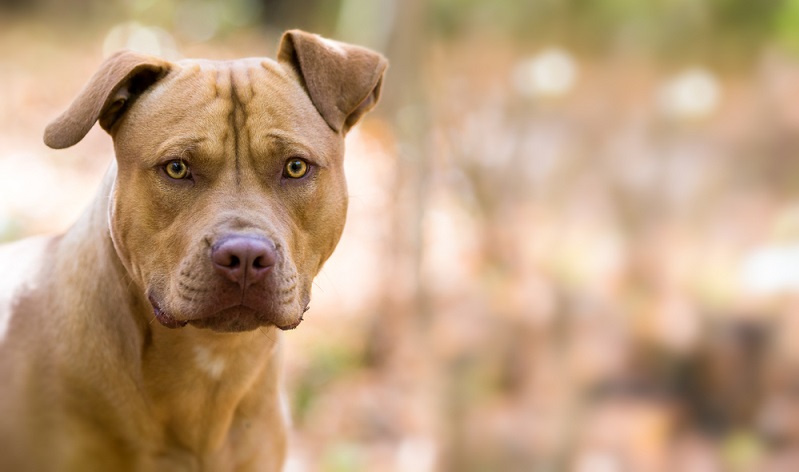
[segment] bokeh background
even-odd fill
[[[316,281],[313,306],[301,328],[287,334],[287,384],[294,422],[288,471],[581,471],[799,471],[799,4],[799,0],[237,0],[0,0],[0,240],[65,230],[90,199],[113,154],[110,139],[97,127],[76,147],[56,153],[42,145],[41,134],[48,121],[63,110],[104,57],[123,46],[169,58],[273,56],[282,30],[297,27],[378,49],[392,61],[380,106],[347,137],[351,201],[348,225],[339,248]]]

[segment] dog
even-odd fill
[[[378,102],[388,61],[377,52],[292,29],[281,38],[277,59],[253,58],[230,61],[186,60],[173,62],[125,50],[108,58],[65,112],[46,127],[44,142],[57,150],[77,144],[97,122],[112,136],[116,156],[93,202],[65,235],[38,237],[0,246],[0,471],[183,471],[281,470],[286,452],[287,413],[281,395],[281,331],[298,327],[309,305],[312,280],[336,247],[345,223],[348,196],[343,168],[345,134]]]

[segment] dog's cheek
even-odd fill
[[[121,262],[134,282],[141,286],[143,282],[141,271],[132,259],[130,248],[127,243],[130,232],[130,228],[123,217],[124,211],[120,207],[120,200],[118,183],[115,182],[111,191],[108,216],[109,220],[109,231],[112,242],[116,252]]]
[[[320,187],[325,190],[315,192],[302,208],[298,220],[300,227],[298,233],[303,235],[296,249],[314,257],[305,257],[306,266],[300,270],[312,277],[318,274],[326,260],[330,257],[337,245],[343,232],[346,218],[348,203],[348,195],[345,181],[342,175],[340,182],[335,183],[331,182],[326,183]],[[339,189],[335,192],[331,192],[331,189]],[[334,174],[329,177],[339,177]]]
[[[117,186],[114,195],[114,203],[111,208],[111,233],[120,258],[134,280],[142,289],[147,290],[152,283],[161,283],[169,276],[158,268],[169,266],[174,251],[170,249],[176,245],[170,241],[169,232],[165,230],[169,225],[161,211],[158,198],[152,198],[157,193],[141,191],[143,182],[133,176],[125,184]],[[134,198],[138,195],[147,195],[151,198]]]
[[[324,215],[320,224],[327,228],[328,234],[323,236],[324,239],[316,242],[320,248],[320,258],[318,266],[316,270],[318,272],[323,264],[331,255],[338,244],[342,235],[345,225],[348,209],[348,190],[346,182],[341,169],[341,173],[336,176],[340,179],[340,185],[336,187],[340,190],[334,194],[328,194],[329,204],[332,210]]]
[[[321,236],[319,240],[314,242],[320,249],[319,253],[320,255],[318,264],[315,270],[315,274],[319,272],[323,265],[332,254],[337,246],[342,236],[347,212],[347,199],[344,195],[343,201],[338,212],[340,216],[330,219],[325,226],[328,230],[328,234]]]

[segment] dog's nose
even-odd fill
[[[276,251],[274,243],[266,239],[247,236],[234,236],[225,238],[212,247],[211,260],[217,272],[244,288],[263,279],[268,272],[276,263]]]

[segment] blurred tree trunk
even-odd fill
[[[334,18],[341,2],[328,0],[260,0],[263,7],[262,19],[264,23],[278,31],[294,28],[298,28],[330,37],[334,32],[333,28],[335,23],[330,19]]]
[[[397,157],[394,187],[390,193],[396,197],[393,207],[391,236],[385,243],[385,271],[380,275],[383,279],[381,313],[377,316],[369,340],[369,360],[377,367],[407,363],[405,355],[420,343],[420,323],[427,318],[427,291],[421,275],[421,266],[423,255],[423,225],[430,160],[428,156],[430,120],[429,102],[425,94],[424,80],[426,69],[428,33],[425,28],[426,4],[424,0],[394,0],[394,22],[386,50],[390,63],[379,113],[389,118],[397,134]]]

